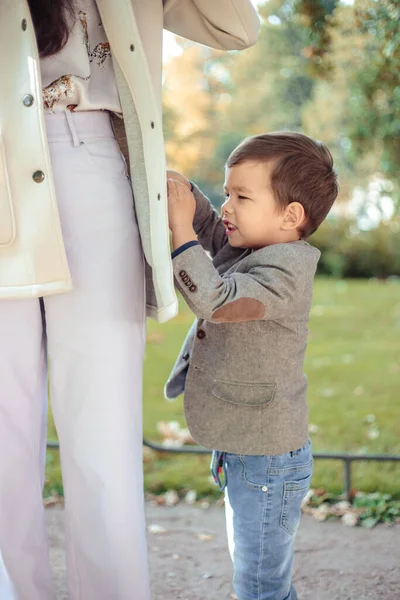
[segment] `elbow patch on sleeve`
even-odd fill
[[[220,322],[242,322],[246,321],[259,320],[263,319],[265,312],[265,307],[263,303],[253,298],[241,298],[223,306],[214,312],[212,316],[213,321]]]

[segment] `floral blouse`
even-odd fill
[[[110,49],[96,4],[94,0],[79,0],[75,2],[76,22],[72,24],[68,41],[65,47],[55,55],[40,60],[43,89],[43,100],[46,113],[58,113],[66,110],[75,111],[107,110],[117,113],[122,113],[116,85]]]

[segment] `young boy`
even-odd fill
[[[169,218],[173,244],[173,268],[179,290],[197,317],[166,387],[166,397],[174,398],[184,391],[185,414],[190,431],[197,442],[213,450],[213,476],[222,489],[226,486],[226,509],[228,536],[233,531],[230,547],[234,568],[234,588],[239,600],[297,600],[297,595],[292,583],[294,537],[300,520],[301,503],[310,486],[313,461],[308,432],[308,420],[306,398],[307,380],[303,372],[313,281],[320,253],[305,241],[325,219],[338,194],[337,179],[330,151],[322,144],[298,133],[274,133],[248,138],[233,151],[226,164],[224,195],[221,218],[200,190],[178,173],[168,172]]]

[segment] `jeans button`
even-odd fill
[[[262,489],[263,492],[267,492],[268,491],[268,487],[267,486],[263,486]]]

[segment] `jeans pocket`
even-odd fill
[[[242,481],[248,488],[265,492],[268,490],[268,457],[261,455],[256,456],[246,455],[237,455],[241,466],[241,477]]]
[[[117,179],[126,178],[128,176],[126,164],[122,154],[115,139],[111,138],[101,138],[92,140],[86,140],[81,144],[80,149],[84,157],[92,167],[96,171],[104,177],[108,177]]]
[[[290,481],[284,481],[283,495],[280,525],[290,536],[294,536],[297,530],[300,521],[301,513],[301,505],[304,498],[310,488],[312,476],[311,472],[306,478],[303,473],[299,473],[299,477],[303,477],[303,478],[296,480],[294,478]]]

